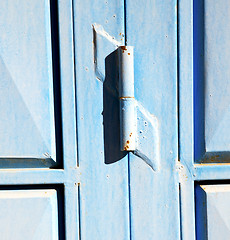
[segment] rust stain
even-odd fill
[[[126,151],[129,149],[129,145],[130,141],[128,140],[127,139],[126,144],[124,148],[125,152]]]
[[[220,156],[221,155],[212,155],[214,156],[209,156],[204,158],[203,160],[202,158],[202,163],[217,163],[221,161]]]
[[[217,155],[214,155],[216,156],[212,156],[208,159],[212,162],[215,162],[219,160],[218,158],[221,156]]]
[[[127,50],[126,46],[121,46],[121,48],[123,51],[123,52]]]
[[[129,146],[125,146],[124,149],[126,152],[129,148]]]
[[[129,96],[125,97],[121,97],[118,99],[125,99],[130,98],[134,99],[134,97],[130,97]]]

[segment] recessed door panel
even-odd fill
[[[230,185],[198,185],[196,188],[196,234],[197,240],[225,240],[229,239],[230,233],[230,209],[229,205],[230,199]]]
[[[58,215],[57,198],[57,194],[56,190],[48,189],[44,189],[42,190],[8,190],[0,191],[0,210],[1,214],[0,221],[0,227],[1,239],[8,240],[18,240],[22,239],[23,240],[27,239],[34,240],[58,240]]]
[[[204,59],[205,57],[204,76],[205,108],[205,141],[206,151],[211,152],[230,151],[230,130],[229,128],[230,116],[230,53],[228,50],[230,46],[230,6],[229,1],[225,0],[220,2],[213,1],[205,1],[204,14],[205,21],[204,28]]]
[[[51,36],[51,23],[50,0],[4,0],[1,1],[0,16],[0,113],[0,158],[31,158],[56,159],[55,142],[54,107],[54,101],[52,63]]]
[[[194,103],[195,113],[195,160],[198,162],[229,162],[230,140],[230,132],[229,128],[230,114],[230,70],[229,66],[230,62],[230,54],[228,50],[230,45],[230,37],[229,33],[230,29],[230,3],[226,0],[218,2],[213,0],[209,1],[205,0],[201,1],[195,0],[194,3],[194,93],[195,99]]]

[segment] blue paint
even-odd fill
[[[193,1],[189,0],[185,1],[179,1],[178,16],[179,23],[178,28],[178,40],[179,48],[178,57],[179,85],[178,87],[179,101],[179,163],[181,166],[179,170],[180,192],[181,199],[180,203],[181,221],[181,239],[191,239],[195,240],[195,216],[194,193],[193,169],[194,157],[194,89],[193,76],[194,72],[193,65],[193,27]]]
[[[134,69],[135,83],[135,99],[152,118],[154,124],[158,122],[159,126],[151,126],[150,118],[148,119],[144,114],[140,114],[141,119],[139,124],[144,127],[137,130],[145,132],[144,121],[149,125],[148,135],[137,132],[139,136],[146,137],[150,140],[146,149],[142,148],[144,155],[147,151],[149,162],[131,154],[130,157],[130,171],[131,221],[131,234],[133,240],[166,239],[180,239],[179,218],[179,185],[177,179],[177,174],[174,170],[178,158],[177,145],[177,49],[176,1],[154,1],[150,0],[146,1],[126,0],[126,19],[127,45],[131,45],[135,47]],[[158,140],[159,151],[155,145],[154,138]],[[152,169],[158,167],[156,171]]]
[[[194,0],[194,34],[193,38],[194,44],[193,54],[194,70],[194,136],[195,140],[194,149],[195,162],[229,162],[228,158],[229,154],[225,155],[229,147],[228,132],[229,112],[228,114],[227,106],[229,101],[226,92],[228,92],[229,86],[226,76],[228,75],[227,64],[229,57],[227,53],[223,54],[219,58],[219,52],[225,52],[225,50],[228,46],[228,35],[225,33],[229,30],[227,12],[229,11],[226,3],[216,5],[205,1],[198,1]],[[223,12],[222,16],[218,12]],[[217,15],[213,13],[217,11]],[[225,69],[222,71],[219,69]]]
[[[0,194],[6,195],[11,194],[13,185],[15,192],[15,199],[1,201],[2,206],[6,209],[5,220],[8,216],[7,226],[11,226],[12,231],[8,231],[6,225],[2,224],[10,239],[24,239],[25,235],[31,239],[35,238],[64,239],[78,239],[78,215],[77,184],[80,180],[80,174],[77,166],[76,151],[75,92],[74,82],[73,43],[71,10],[71,1],[57,1],[54,5],[54,1],[33,1],[33,3],[25,1],[2,1],[1,16],[4,20],[0,24],[1,31],[0,38],[1,44],[0,51],[2,60],[1,75],[2,106],[1,123],[1,133],[2,145],[0,164],[1,168],[5,168],[1,173],[1,187]],[[47,183],[55,191],[58,183],[66,190],[61,192],[59,196],[54,195],[49,202],[46,197],[35,200],[31,198],[29,193],[36,192],[38,188],[43,189],[48,187]],[[26,192],[21,199],[16,189]],[[30,229],[37,228],[33,235],[28,235]],[[54,40],[59,36],[59,43],[54,47]],[[26,232],[23,232],[19,224],[27,227]],[[64,164],[64,169],[48,169],[52,167],[62,167]],[[10,224],[10,220],[17,221],[17,225]],[[10,232],[18,236],[11,237]],[[13,210],[13,216],[8,210]],[[41,208],[42,203],[46,211]],[[29,216],[24,213],[30,211]],[[53,69],[58,71],[52,74]],[[55,147],[63,148],[61,151]],[[63,137],[63,142],[59,140]],[[20,228],[20,233],[16,230]],[[65,210],[65,219],[63,215]],[[3,201],[6,203],[5,208]]]
[[[208,212],[207,205],[207,199],[205,191],[203,187],[204,186],[201,186],[197,185],[195,189],[195,194],[196,212],[196,239],[199,240],[204,240],[209,239],[208,237],[207,226],[208,228],[207,215],[207,210]]]
[[[179,120],[179,149],[180,153],[178,167],[181,200],[180,204],[181,218],[181,235],[182,239],[195,239],[195,232],[197,239],[206,239],[205,232],[215,230],[215,226],[209,229],[204,224],[204,215],[209,216],[212,210],[205,205],[205,209],[201,204],[202,192],[197,185],[197,181],[207,181],[212,180],[216,181],[220,179],[226,180],[229,179],[229,159],[228,134],[229,130],[228,123],[228,97],[225,93],[229,88],[227,79],[228,71],[227,63],[229,58],[228,53],[219,55],[219,53],[224,52],[229,43],[228,36],[229,29],[228,24],[228,17],[229,7],[226,2],[216,4],[214,1],[186,1],[179,1],[179,32],[178,36],[179,50]],[[227,208],[227,204],[223,202],[222,207]],[[226,201],[227,197],[223,196],[223,200]],[[195,209],[195,198],[196,200],[196,212]],[[196,219],[196,228],[195,225],[195,217]],[[197,186],[194,190],[194,185]]]
[[[1,22],[0,29],[1,33],[0,40],[0,64],[1,78],[0,91],[1,97],[0,108],[1,110],[0,123],[0,157],[4,158],[51,159],[56,162],[55,124],[54,113],[53,80],[52,66],[50,5],[49,1],[36,1],[28,5],[28,0],[19,1],[2,1],[1,14]]]
[[[205,1],[205,9],[204,13],[205,25],[204,39],[205,39],[204,45],[205,45],[204,51],[205,61],[205,77],[204,81],[205,85],[205,138],[206,152],[229,152],[230,146],[230,135],[229,124],[230,118],[229,103],[230,99],[229,94],[230,88],[229,73],[230,75],[229,62],[230,54],[225,50],[229,48],[230,37],[229,36],[230,27],[229,20],[230,7],[228,1],[225,0],[218,4],[214,1]]]
[[[1,211],[4,216],[4,222],[2,222],[0,229],[2,238],[7,239],[25,239],[25,237],[38,240],[41,239],[50,239],[55,240],[59,238],[58,233],[58,216],[57,197],[57,193],[55,189],[45,189],[41,190],[1,190],[0,195]],[[14,231],[10,230],[14,229]]]
[[[204,240],[208,239],[212,240],[219,239],[228,239],[230,233],[229,228],[230,212],[230,208],[228,207],[230,198],[230,188],[229,184],[219,184],[213,185],[197,185],[196,188],[196,230],[197,228],[196,234],[197,240]]]
[[[119,140],[119,103],[118,88],[119,84],[118,69],[118,55],[116,50],[118,44],[124,45],[124,5],[123,1],[86,1],[74,0],[74,28],[76,88],[76,96],[78,144],[79,172],[81,172],[80,183],[80,193],[81,239],[94,239],[105,240],[113,238],[118,240],[123,239],[129,239],[129,202],[128,179],[128,159],[126,155],[120,151]]]
[[[201,238],[204,231],[215,231],[214,227],[206,229],[202,219],[212,216],[214,209],[207,204],[202,206],[200,201],[209,195],[196,183],[203,180],[229,180],[229,119],[228,102],[229,50],[229,6],[226,0],[222,2],[190,0],[176,1],[172,0],[118,1],[43,0],[35,0],[28,5],[28,0],[4,0],[1,5],[0,46],[1,101],[0,132],[0,200],[5,212],[2,227],[8,233],[5,218],[13,219],[10,209],[17,213],[15,218],[23,223],[24,215],[18,210],[34,212],[29,222],[31,228],[41,225],[50,239],[130,239],[135,240],[144,239],[189,239]],[[119,58],[119,47],[129,44],[135,47],[135,58],[127,64],[126,59]],[[133,153],[128,154],[120,150],[120,145],[124,146],[134,127],[137,134]],[[214,206],[219,210],[228,209],[228,196],[224,194],[221,198],[222,204]],[[213,189],[214,196],[218,191],[217,183]],[[40,239],[43,232],[39,231],[36,236]],[[45,213],[42,223],[40,214]],[[50,197],[45,197],[44,188]],[[120,140],[120,129],[124,136]],[[63,190],[57,194],[59,186]],[[37,199],[32,197],[39,192]],[[119,86],[119,79],[124,82]]]

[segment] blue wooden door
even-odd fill
[[[208,0],[162,1],[155,0],[141,1],[82,1],[74,0],[73,5],[74,52],[77,115],[78,162],[80,171],[79,200],[80,234],[83,239],[89,239],[93,236],[97,239],[171,239],[229,239],[229,234],[229,156],[229,69],[228,64],[229,60],[229,4],[226,0],[220,2]],[[134,62],[137,138],[135,152],[127,154],[119,150],[119,110],[118,91],[119,65],[116,48],[124,44],[134,46]]]
[[[225,0],[219,2],[212,0],[164,0],[150,0],[144,1],[132,0],[97,0],[93,1],[67,0],[2,0],[0,11],[0,110],[0,233],[1,239],[45,239],[114,240],[185,239],[229,239],[229,209],[228,204],[230,187],[229,174],[229,66],[229,3]],[[118,48],[124,45],[134,46],[134,64],[136,147],[132,152],[121,151],[119,99],[119,70],[120,62]]]
[[[108,0],[85,1],[73,0],[74,41],[77,118],[78,161],[80,172],[80,225],[81,239],[130,239],[134,240],[165,239],[179,239],[180,232],[179,211],[179,185],[176,167],[178,157],[177,96],[177,46],[176,1],[135,1],[112,1]],[[125,44],[134,46],[134,68],[137,130],[137,147],[135,154],[120,151],[119,92],[119,61],[117,48]]]
[[[0,108],[0,201],[1,223],[0,231],[1,239],[86,239],[180,239],[179,187],[177,165],[178,153],[177,78],[177,22],[176,1],[126,1],[34,0],[2,0],[0,11],[0,91],[1,95]],[[137,131],[137,148],[134,154],[120,150],[119,89],[119,61],[117,47],[128,44],[134,46],[135,52],[134,62]]]

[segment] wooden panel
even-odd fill
[[[58,2],[58,19],[60,51],[60,65],[61,105],[62,120],[63,146],[63,166],[65,170],[59,170],[62,171],[53,175],[57,179],[53,181],[65,183],[64,184],[65,224],[65,239],[72,240],[80,240],[78,198],[78,183],[80,180],[80,170],[77,166],[77,147],[76,126],[75,85],[74,72],[73,29],[72,0],[55,0],[52,2]],[[52,172],[50,169],[46,176],[50,176]],[[45,182],[49,181],[43,180]]]
[[[230,209],[229,205],[230,197],[230,185],[202,185],[196,187],[196,234],[197,240],[217,240],[215,239],[224,240],[229,239],[230,231]]]
[[[73,43],[72,0],[32,0],[12,0],[6,1],[1,1],[0,18],[0,57],[9,65],[6,73],[5,65],[0,67],[0,90],[1,94],[0,99],[1,114],[0,119],[0,141],[8,141],[0,144],[0,148],[6,146],[0,154],[0,168],[8,168],[21,167],[16,170],[8,169],[0,170],[0,199],[1,223],[0,230],[2,239],[61,239],[75,240],[79,239],[78,188],[81,173],[77,165],[76,152],[75,91],[74,72]],[[45,167],[49,164],[53,166],[55,160],[62,156],[63,151],[63,169],[31,169],[31,167]],[[63,145],[57,142],[63,133]],[[55,105],[61,105],[60,109],[55,108]],[[52,159],[48,155],[44,156],[46,152],[50,154]],[[21,89],[17,95],[17,88]],[[56,190],[51,190],[54,185]],[[23,106],[28,107],[27,111]],[[39,128],[42,134],[38,133]],[[57,128],[61,125],[62,129]],[[15,189],[24,189],[19,191]],[[60,92],[56,92],[57,88]]]
[[[127,44],[134,47],[134,56],[135,96],[138,104],[141,104],[148,114],[157,120],[152,121],[155,128],[158,128],[159,150],[160,154],[151,157],[156,158],[159,163],[159,169],[155,171],[142,159],[130,153],[130,174],[131,212],[131,235],[133,240],[165,239],[163,240],[180,239],[179,218],[179,188],[174,169],[178,157],[177,146],[177,47],[176,5],[177,1],[146,0],[148,1],[126,0],[126,8]],[[158,121],[160,126],[154,125]],[[153,154],[157,154],[153,150]],[[153,149],[157,146],[152,146]]]
[[[117,46],[124,44],[124,1],[102,1],[100,0],[90,1],[74,0],[74,26],[75,54],[77,111],[78,151],[78,163],[81,174],[79,190],[81,227],[80,230],[81,239],[87,239],[104,240],[111,239],[116,240],[125,239],[129,239],[129,206],[127,157],[120,151],[119,134],[119,109],[118,86],[118,59],[116,50]]]
[[[179,171],[181,191],[180,198],[181,214],[181,239],[195,239],[194,202],[194,181],[206,180],[229,179],[229,164],[216,162],[229,162],[229,150],[227,146],[228,142],[229,127],[225,125],[230,121],[225,121],[228,114],[228,106],[229,99],[226,93],[228,90],[228,53],[227,51],[229,43],[229,13],[229,3],[226,1],[215,2],[215,1],[186,0],[184,1],[179,1],[179,34],[178,36],[179,52],[178,60],[179,78],[179,157],[180,171]],[[201,228],[198,239],[206,239],[204,234],[206,228],[203,224]],[[200,201],[196,201],[196,208],[201,208],[207,203]],[[201,188],[200,199],[204,199],[207,194]],[[213,228],[219,229],[219,223]],[[199,225],[202,225],[203,220],[199,221]],[[209,164],[199,164],[206,161]],[[219,236],[213,239],[220,239]],[[194,159],[197,164],[194,165]],[[199,215],[202,216],[202,210]]]
[[[225,0],[217,3],[217,2],[213,0],[209,1],[205,0],[201,1],[196,0],[194,3],[194,73],[195,115],[195,160],[198,162],[229,162],[230,140],[230,132],[229,128],[230,114],[230,107],[229,109],[230,97],[229,93],[230,91],[230,70],[229,66],[230,62],[230,55],[227,49],[229,48],[230,36],[229,34],[230,30],[230,6],[229,1]]]
[[[0,17],[0,75],[1,79],[0,86],[0,157],[5,158],[31,158],[56,159],[55,142],[54,107],[53,87],[52,64],[51,37],[51,27],[50,0],[36,0],[32,1],[26,0],[1,0]]]
[[[178,129],[179,143],[179,164],[181,168],[179,172],[180,188],[180,218],[181,224],[180,228],[181,234],[181,239],[186,240],[195,240],[195,215],[193,171],[194,147],[194,106],[193,97],[195,93],[193,83],[193,78],[194,74],[193,69],[193,22],[194,18],[193,13],[193,8],[196,1],[188,0],[179,0],[178,3],[178,65],[178,99],[179,103],[178,107],[179,123]]]
[[[229,49],[230,43],[230,6],[229,1],[225,0],[218,3],[214,0],[210,1],[205,0],[204,25],[204,47],[205,45],[204,53],[205,69],[204,73],[205,91],[205,141],[206,151],[210,152],[211,151],[215,152],[220,151],[230,151],[230,131],[229,127],[230,117],[230,68],[229,69],[230,61],[230,52],[226,50]]]
[[[189,0],[180,0],[178,3],[178,65],[178,99],[179,103],[178,107],[179,123],[178,129],[179,143],[179,164],[181,168],[179,172],[180,188],[180,218],[181,224],[180,228],[181,234],[181,239],[186,240],[195,240],[195,219],[194,192],[193,171],[194,137],[194,114],[193,105],[194,107],[193,98],[194,93],[193,78],[193,7],[193,1]]]
[[[43,190],[16,190],[0,191],[0,213],[1,211],[0,226],[1,238],[5,240],[18,240],[22,239],[41,240],[58,240],[58,218],[57,195],[56,190],[45,189]]]

